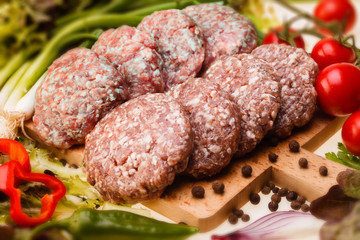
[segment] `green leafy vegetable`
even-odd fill
[[[339,150],[337,154],[336,154],[333,152],[326,153],[325,156],[328,159],[339,163],[355,169],[360,170],[360,157],[354,155],[349,152],[342,143],[338,143],[338,148]]]

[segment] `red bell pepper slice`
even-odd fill
[[[31,167],[29,157],[27,151],[23,146],[22,144],[14,140],[10,139],[8,139],[0,138],[0,152],[4,154],[8,155],[10,160],[14,160],[20,163],[21,167],[27,172],[31,172]]]
[[[25,161],[29,161],[24,155],[22,150],[23,146],[19,143],[21,145],[14,144],[12,139],[8,144],[12,147],[7,148],[8,152],[4,151],[4,153],[9,153],[10,161],[0,166],[0,191],[4,192],[10,199],[10,217],[20,226],[25,227],[29,227],[41,224],[49,220],[53,213],[59,200],[66,194],[66,188],[62,182],[53,176],[39,173],[31,173]],[[23,181],[31,181],[43,183],[47,187],[52,190],[52,194],[45,194],[41,200],[42,204],[40,215],[36,217],[30,217],[22,211],[21,202],[21,190],[16,187]],[[0,145],[0,151],[2,151],[1,146],[7,146],[4,139],[0,139],[3,145]],[[22,146],[18,148],[13,146]]]

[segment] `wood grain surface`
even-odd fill
[[[329,117],[317,112],[311,122],[305,126],[295,130],[292,136],[279,142],[276,147],[272,147],[265,140],[250,154],[240,159],[233,159],[230,165],[225,168],[219,175],[209,179],[197,181],[178,176],[173,185],[169,186],[161,198],[156,200],[142,203],[142,204],[176,222],[183,222],[200,227],[201,232],[206,232],[216,227],[226,219],[234,207],[239,208],[249,201],[250,192],[259,192],[266,182],[271,181],[277,185],[297,192],[311,201],[325,194],[332,185],[336,184],[336,175],[347,167],[326,159],[313,153],[323,143],[340,129],[345,119]],[[83,157],[83,146],[74,147],[68,150],[61,150],[43,146],[54,152],[57,157],[65,159],[71,164],[81,165]],[[205,188],[205,197],[201,199],[194,198],[190,191],[194,185],[199,185]],[[216,194],[212,189],[212,183],[216,180],[221,180],[225,185],[225,190],[223,194]],[[293,139],[299,142],[301,146],[299,153],[290,152],[288,144]],[[252,169],[252,176],[248,178],[242,177],[241,168],[245,165],[250,165]],[[33,138],[39,140],[33,130],[33,123],[29,121],[26,125],[26,133]],[[308,159],[308,169],[300,168],[298,160],[303,157]],[[267,157],[270,152],[276,153],[279,157],[275,163],[271,163]],[[326,166],[328,170],[328,176],[321,176],[319,172],[319,166]]]

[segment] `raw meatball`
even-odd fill
[[[159,197],[166,187],[172,183],[176,174],[183,171],[187,165],[189,157],[193,149],[193,138],[190,123],[181,105],[171,97],[161,93],[145,95],[132,99],[116,108],[99,122],[91,133],[87,136],[85,146],[85,170],[89,182],[94,185],[107,201],[119,203],[134,203],[152,199]]]
[[[44,79],[41,85],[36,92],[36,99],[35,112],[33,120],[37,134],[46,144],[61,148],[68,148],[75,144],[83,144],[85,141],[85,137],[94,127],[99,120],[111,109],[129,98],[128,88],[122,76],[111,64],[107,59],[100,56],[94,52],[85,48],[76,48],[67,52],[59,58],[50,66]]]
[[[282,86],[281,91],[281,104],[279,112],[273,128],[271,134],[275,135],[281,138],[291,135],[292,130],[295,126],[300,127],[309,122],[315,112],[317,95],[314,86],[319,71],[316,62],[303,49],[281,44],[267,44],[257,48],[251,53],[256,57],[267,61],[275,70],[280,77],[280,82]]]
[[[238,106],[240,110],[241,120],[241,138],[238,151],[237,156],[241,156],[253,150],[254,148],[262,139],[272,127],[278,112],[280,104],[280,89],[279,80],[272,67],[264,61],[256,58],[248,54],[241,54],[232,56],[221,56],[215,61],[205,73],[205,77],[219,84],[221,88],[231,94],[233,100]]]
[[[160,53],[164,60],[164,70],[166,81],[166,90],[168,90],[174,86],[183,82],[190,77],[195,77],[200,70],[204,59],[205,51],[203,36],[201,30],[196,24],[193,19],[180,10],[173,9],[156,12],[151,15],[144,18],[142,22],[138,25],[138,29],[148,32],[153,36],[158,45]]]
[[[240,53],[250,53],[257,45],[257,32],[255,26],[250,20],[236,12],[235,10],[227,6],[223,6],[218,4],[202,4],[190,6],[184,9],[184,12],[191,16],[199,26],[203,33],[205,42],[205,51],[204,70],[206,70],[213,61],[218,57],[222,55],[232,55]]]
[[[240,120],[237,107],[230,99],[230,95],[222,91],[217,84],[208,80],[201,78],[192,78],[182,84],[175,87],[168,93],[181,103],[188,114],[191,126],[194,133],[194,150],[190,158],[186,173],[196,178],[206,177],[211,176],[216,174],[229,163],[233,155],[237,150],[240,138]]]
[[[164,92],[163,74],[162,73],[163,61],[161,56],[158,52],[158,48],[156,42],[148,33],[140,31],[133,27],[126,26],[122,26],[116,29],[111,29],[104,32],[99,38],[92,48],[92,50],[105,57],[116,66],[115,67],[124,74],[125,80],[129,86],[130,98],[134,98],[147,93]]]

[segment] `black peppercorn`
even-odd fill
[[[271,212],[273,212],[277,211],[278,207],[279,207],[277,202],[271,201],[270,203],[269,201],[268,207]]]
[[[299,152],[300,147],[299,143],[295,140],[291,140],[289,143],[289,147],[290,151],[296,153],[294,152]]]
[[[307,204],[302,204],[301,206],[301,210],[304,212],[308,212],[310,209],[309,205]]]
[[[279,189],[278,187],[274,187],[272,190],[273,193],[278,193]]]
[[[291,204],[291,208],[295,210],[299,210],[300,209],[302,204],[297,201],[292,201]]]
[[[220,194],[224,193],[224,190],[225,186],[223,182],[218,180],[214,181],[212,185],[212,189],[213,189],[215,193]]]
[[[67,162],[65,159],[60,159],[59,161],[61,162],[63,166],[66,166]]]
[[[260,195],[256,193],[250,193],[249,199],[250,197],[250,202],[255,205],[257,205],[260,201]]]
[[[320,166],[319,171],[320,175],[323,176],[327,176],[328,174],[328,170],[326,166]]]
[[[278,157],[278,155],[272,152],[271,151],[268,155],[268,157],[271,163],[272,161],[273,163],[277,161]]]
[[[247,214],[243,214],[243,217],[242,215],[241,219],[243,222],[248,222],[250,220],[250,216]]]
[[[269,182],[265,184],[267,185],[265,186],[268,186],[271,190],[274,189],[275,185],[274,183]]]
[[[303,196],[298,196],[296,200],[297,201],[302,204],[303,204],[307,201],[306,200]]]
[[[286,199],[289,201],[295,201],[297,199],[298,195],[295,191],[289,191],[286,196]]]
[[[228,218],[229,223],[234,224],[236,224],[238,221],[238,217],[234,214],[230,214],[230,216]]]
[[[271,196],[271,201],[278,203],[280,203],[281,199],[280,195],[276,193]]]
[[[44,170],[44,174],[45,174],[55,177],[56,174],[50,170],[46,169]]]
[[[196,198],[204,198],[205,191],[203,187],[201,186],[194,186],[192,189],[192,195]]]
[[[251,177],[252,173],[252,167],[250,165],[246,165],[242,167],[242,175],[246,178]]]
[[[302,168],[307,168],[308,166],[308,160],[305,158],[300,158],[299,161],[299,166]]]
[[[280,190],[279,188],[278,194],[282,197],[286,196],[288,192],[288,189],[286,188],[281,188]]]
[[[243,210],[239,209],[234,209],[233,208],[232,213],[238,217],[239,218],[241,218],[242,217],[244,213]]]
[[[266,186],[264,186],[261,191],[264,195],[268,195],[271,191],[270,187]]]

